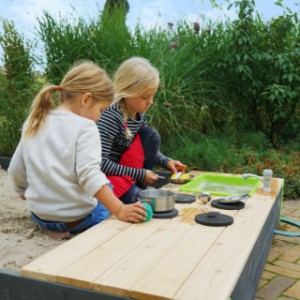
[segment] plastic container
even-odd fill
[[[197,193],[208,192],[212,195],[223,196],[229,196],[243,194],[253,195],[261,182],[258,178],[250,178],[246,180],[240,175],[235,175],[209,174],[205,173],[197,176],[188,183],[179,188],[180,191]]]

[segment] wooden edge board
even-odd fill
[[[186,299],[190,300],[209,299],[225,299],[229,298],[234,286],[238,279],[241,272],[267,218],[275,201],[265,197],[257,197],[248,208],[247,213],[239,214],[235,217],[233,225],[227,227],[223,234],[219,238],[210,250],[203,261],[197,267],[175,296],[174,299],[178,299],[182,300]],[[223,272],[229,272],[226,274]]]

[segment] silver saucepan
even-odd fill
[[[141,202],[145,202],[151,205],[153,212],[165,212],[170,211],[174,208],[176,195],[174,192],[168,190],[158,189],[148,189],[140,191],[138,198]]]

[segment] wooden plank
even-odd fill
[[[86,288],[90,288],[92,281],[108,269],[109,269],[121,259],[125,255],[129,253],[145,240],[165,223],[174,221],[176,219],[153,219],[149,222],[138,224],[132,224],[129,228],[129,226],[117,235],[109,240],[105,243],[99,245],[89,252],[77,259],[77,261],[67,266],[57,274],[55,281],[60,283],[69,284]],[[179,211],[188,205],[185,204],[176,204],[176,206]],[[87,268],[89,272],[86,272]]]
[[[138,224],[134,224],[111,239],[105,243],[99,245],[92,251],[81,257],[71,265],[68,266],[63,270],[57,274],[56,281],[60,283],[68,284],[87,288],[91,288],[91,284],[93,281],[107,270],[113,267],[121,259],[126,255],[131,255],[132,251],[141,243],[148,238],[165,223],[169,221],[167,220],[154,219],[149,222]]]
[[[75,237],[42,256],[36,259],[30,263],[22,267],[20,273],[24,276],[55,282],[59,273],[69,265],[71,265],[83,256],[87,254],[128,227],[134,225],[138,226],[141,224],[132,224],[118,220],[116,217],[112,216],[108,219],[76,236]],[[176,205],[177,209],[182,209],[187,205]]]
[[[283,180],[271,179],[272,193],[266,193],[259,189],[255,195],[246,201],[246,207],[240,211],[220,210],[207,205],[203,205],[197,201],[191,204],[175,204],[179,211],[179,217],[172,219],[154,219],[149,222],[140,224],[131,224],[120,221],[113,217],[74,238],[22,268],[21,273],[26,276],[87,288],[140,299],[221,299],[228,299],[236,283],[266,220],[274,201],[282,185]],[[203,226],[195,223],[194,218],[196,213],[200,213],[203,207],[213,210],[220,211],[228,215],[234,216],[234,224],[226,228],[222,227],[216,228]],[[170,187],[176,192],[177,186]]]
[[[142,278],[157,264],[167,256],[181,240],[183,236],[187,235],[193,226],[187,224],[179,223],[175,221],[169,221],[162,226],[148,238],[142,242],[130,253],[125,256],[116,264],[110,269],[95,280],[93,284],[93,289],[110,293],[126,296],[131,296],[131,288]]]
[[[90,288],[93,280],[98,277],[104,272],[115,264],[125,255],[129,253],[156,231],[160,227],[165,223],[174,221],[176,219],[153,219],[149,222],[138,224],[134,224],[118,234],[117,236],[108,241],[108,242],[98,246],[92,251],[81,257],[75,262],[65,268],[57,274],[55,281],[60,283],[69,284],[86,288]],[[185,204],[176,204],[176,206],[179,211],[188,205]],[[89,272],[85,272],[88,268]]]
[[[246,207],[238,213],[235,217],[233,225],[227,227],[223,234],[217,240],[204,259],[200,263],[186,281],[173,299],[187,300],[213,299],[224,300],[229,298],[234,287],[253,247],[274,203],[274,199],[272,199],[268,196],[255,196],[248,200]]]
[[[130,296],[139,299],[162,299],[160,298],[173,299],[174,295],[184,282],[189,275],[204,258],[206,254],[225,229],[225,227],[206,227],[199,225],[195,225],[184,235],[182,235],[178,241],[172,245],[168,252],[164,254],[160,260],[151,267],[147,273],[142,276],[140,280],[133,286]]]
[[[30,263],[24,266],[21,270],[22,275],[43,280],[55,281],[57,274],[69,265],[71,265],[83,256],[90,252],[95,248],[109,240],[131,225],[130,223],[126,223],[116,219],[109,219],[80,234],[68,241]]]
[[[184,280],[186,275],[194,269],[195,265],[219,235],[224,229],[224,227],[218,228],[207,227],[196,224],[194,220],[196,214],[204,212],[200,209],[204,206],[198,202],[194,202],[186,207],[182,208],[179,217],[165,224],[148,239],[137,247],[134,252],[127,255],[112,268],[95,280],[92,288],[97,290],[120,295],[135,297],[139,299],[154,299],[154,296],[171,298],[175,291],[177,291]],[[131,292],[138,281],[141,287]],[[237,211],[228,211],[228,213],[234,215]],[[173,283],[167,285],[166,281]]]

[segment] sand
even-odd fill
[[[19,272],[22,267],[28,263],[66,241],[67,240],[55,240],[42,233],[31,219],[26,200],[21,200],[13,190],[7,172],[4,170],[0,169],[0,268],[2,269]]]

